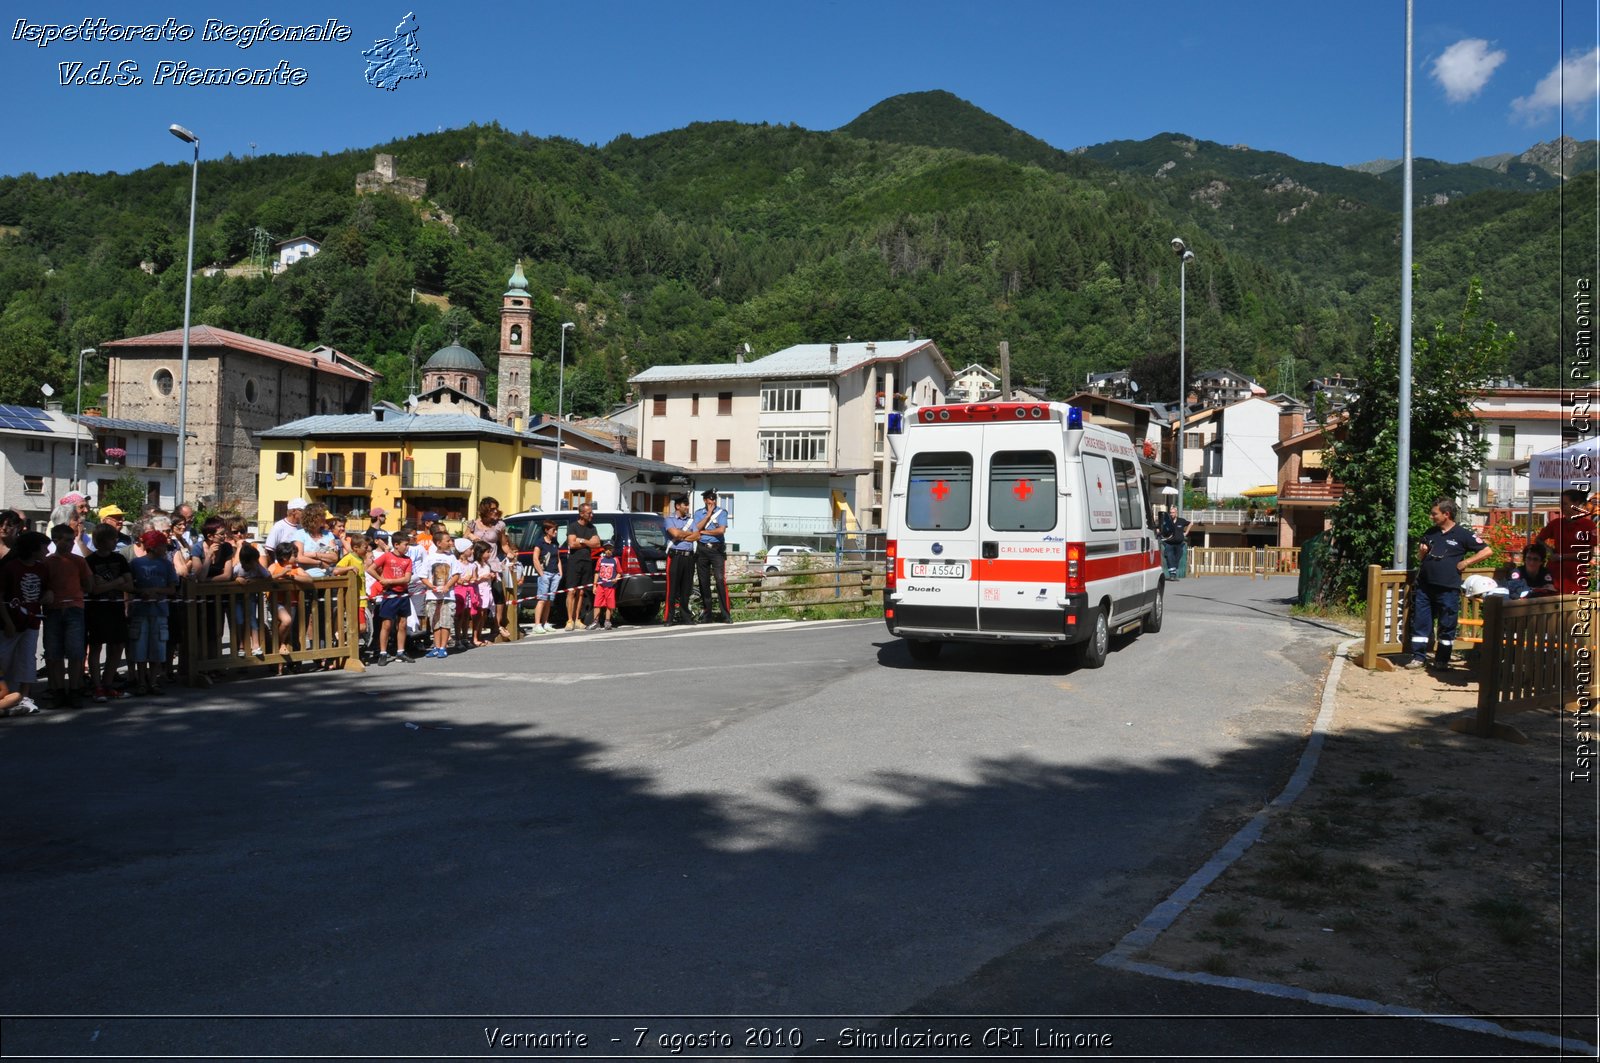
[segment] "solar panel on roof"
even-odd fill
[[[44,411],[36,408],[8,405],[0,405],[0,428],[27,431],[48,432],[52,430],[50,419]]]

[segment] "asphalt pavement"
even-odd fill
[[[1174,985],[1091,965],[1284,783],[1304,744],[1337,631],[1286,616],[1291,582],[1214,579],[1174,584],[1164,632],[1122,639],[1103,670],[1077,670],[1060,654],[1025,648],[951,647],[935,665],[917,666],[878,621],[561,633],[371,672],[250,680],[118,706],[5,721],[0,926],[10,957],[0,970],[6,1054],[349,1054],[884,1055],[885,1046],[847,1031],[894,1031],[918,1014],[965,1015],[978,1054],[1040,1056],[1099,1030],[1117,1055],[1507,1054],[1514,1045],[1406,1020],[1380,1021],[1208,987]],[[1037,1026],[1069,1043],[1024,1045]],[[993,1017],[1049,1015],[1055,1026]],[[927,1053],[891,1034],[905,1056]]]

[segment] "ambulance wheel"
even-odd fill
[[[909,654],[914,661],[926,663],[939,659],[942,644],[936,641],[917,639],[906,639],[906,644]]]
[[[1091,636],[1077,647],[1079,665],[1086,668],[1101,668],[1106,662],[1110,646],[1110,635],[1106,611],[1102,608],[1095,610]]]
[[[1150,611],[1143,620],[1142,625],[1143,630],[1148,633],[1157,633],[1161,631],[1164,621],[1164,597],[1165,579],[1158,583],[1156,596]]]

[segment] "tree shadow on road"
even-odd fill
[[[743,798],[665,785],[648,764],[606,766],[604,744],[553,732],[540,708],[550,698],[580,697],[577,688],[531,689],[523,711],[490,710],[470,680],[434,688],[421,667],[409,691],[338,673],[301,682],[268,682],[5,724],[0,870],[7,897],[0,923],[10,953],[0,983],[10,1014],[756,1014],[896,1012],[1035,937],[1039,927],[1073,920],[1076,971],[1160,900],[1283,784],[1303,746],[1300,734],[1243,744],[1218,762],[1172,749],[1178,719],[1152,721],[1148,756],[1068,766],[1024,756],[972,759],[963,777],[866,771],[844,785],[777,768],[764,792]],[[1057,669],[1039,655],[952,653],[948,667],[1051,676]],[[150,1034],[117,1042],[165,1052],[182,1046]],[[1280,1004],[1234,998],[1233,1009],[1272,1011]],[[1307,1051],[1337,1042],[1308,1035],[1288,1047]],[[891,643],[878,657],[885,666],[905,666]]]

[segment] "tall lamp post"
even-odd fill
[[[85,348],[80,350],[78,358],[76,411],[77,419],[74,435],[73,462],[73,490],[82,490],[80,474],[80,440],[82,429],[81,419],[82,411],[83,361],[85,357],[97,353],[95,348]]]
[[[191,319],[193,266],[199,145],[199,139],[192,131],[173,123],[168,129],[175,137],[193,146],[192,176],[185,291],[184,316],[179,400],[180,406],[178,427],[176,493],[174,508],[186,501],[186,479],[187,399]]]
[[[1178,492],[1176,504],[1176,517],[1181,518],[1183,514],[1183,489],[1185,481],[1184,466],[1184,433],[1186,425],[1187,386],[1186,381],[1186,264],[1195,258],[1194,253],[1187,249],[1183,239],[1173,238],[1170,245],[1180,261],[1180,352],[1178,414],[1177,423],[1176,458],[1178,481]]]
[[[560,356],[558,375],[558,392],[556,449],[554,484],[556,492],[556,502],[561,502],[560,479],[564,395],[564,355],[567,332],[575,328],[575,322],[566,322],[561,325]]]

